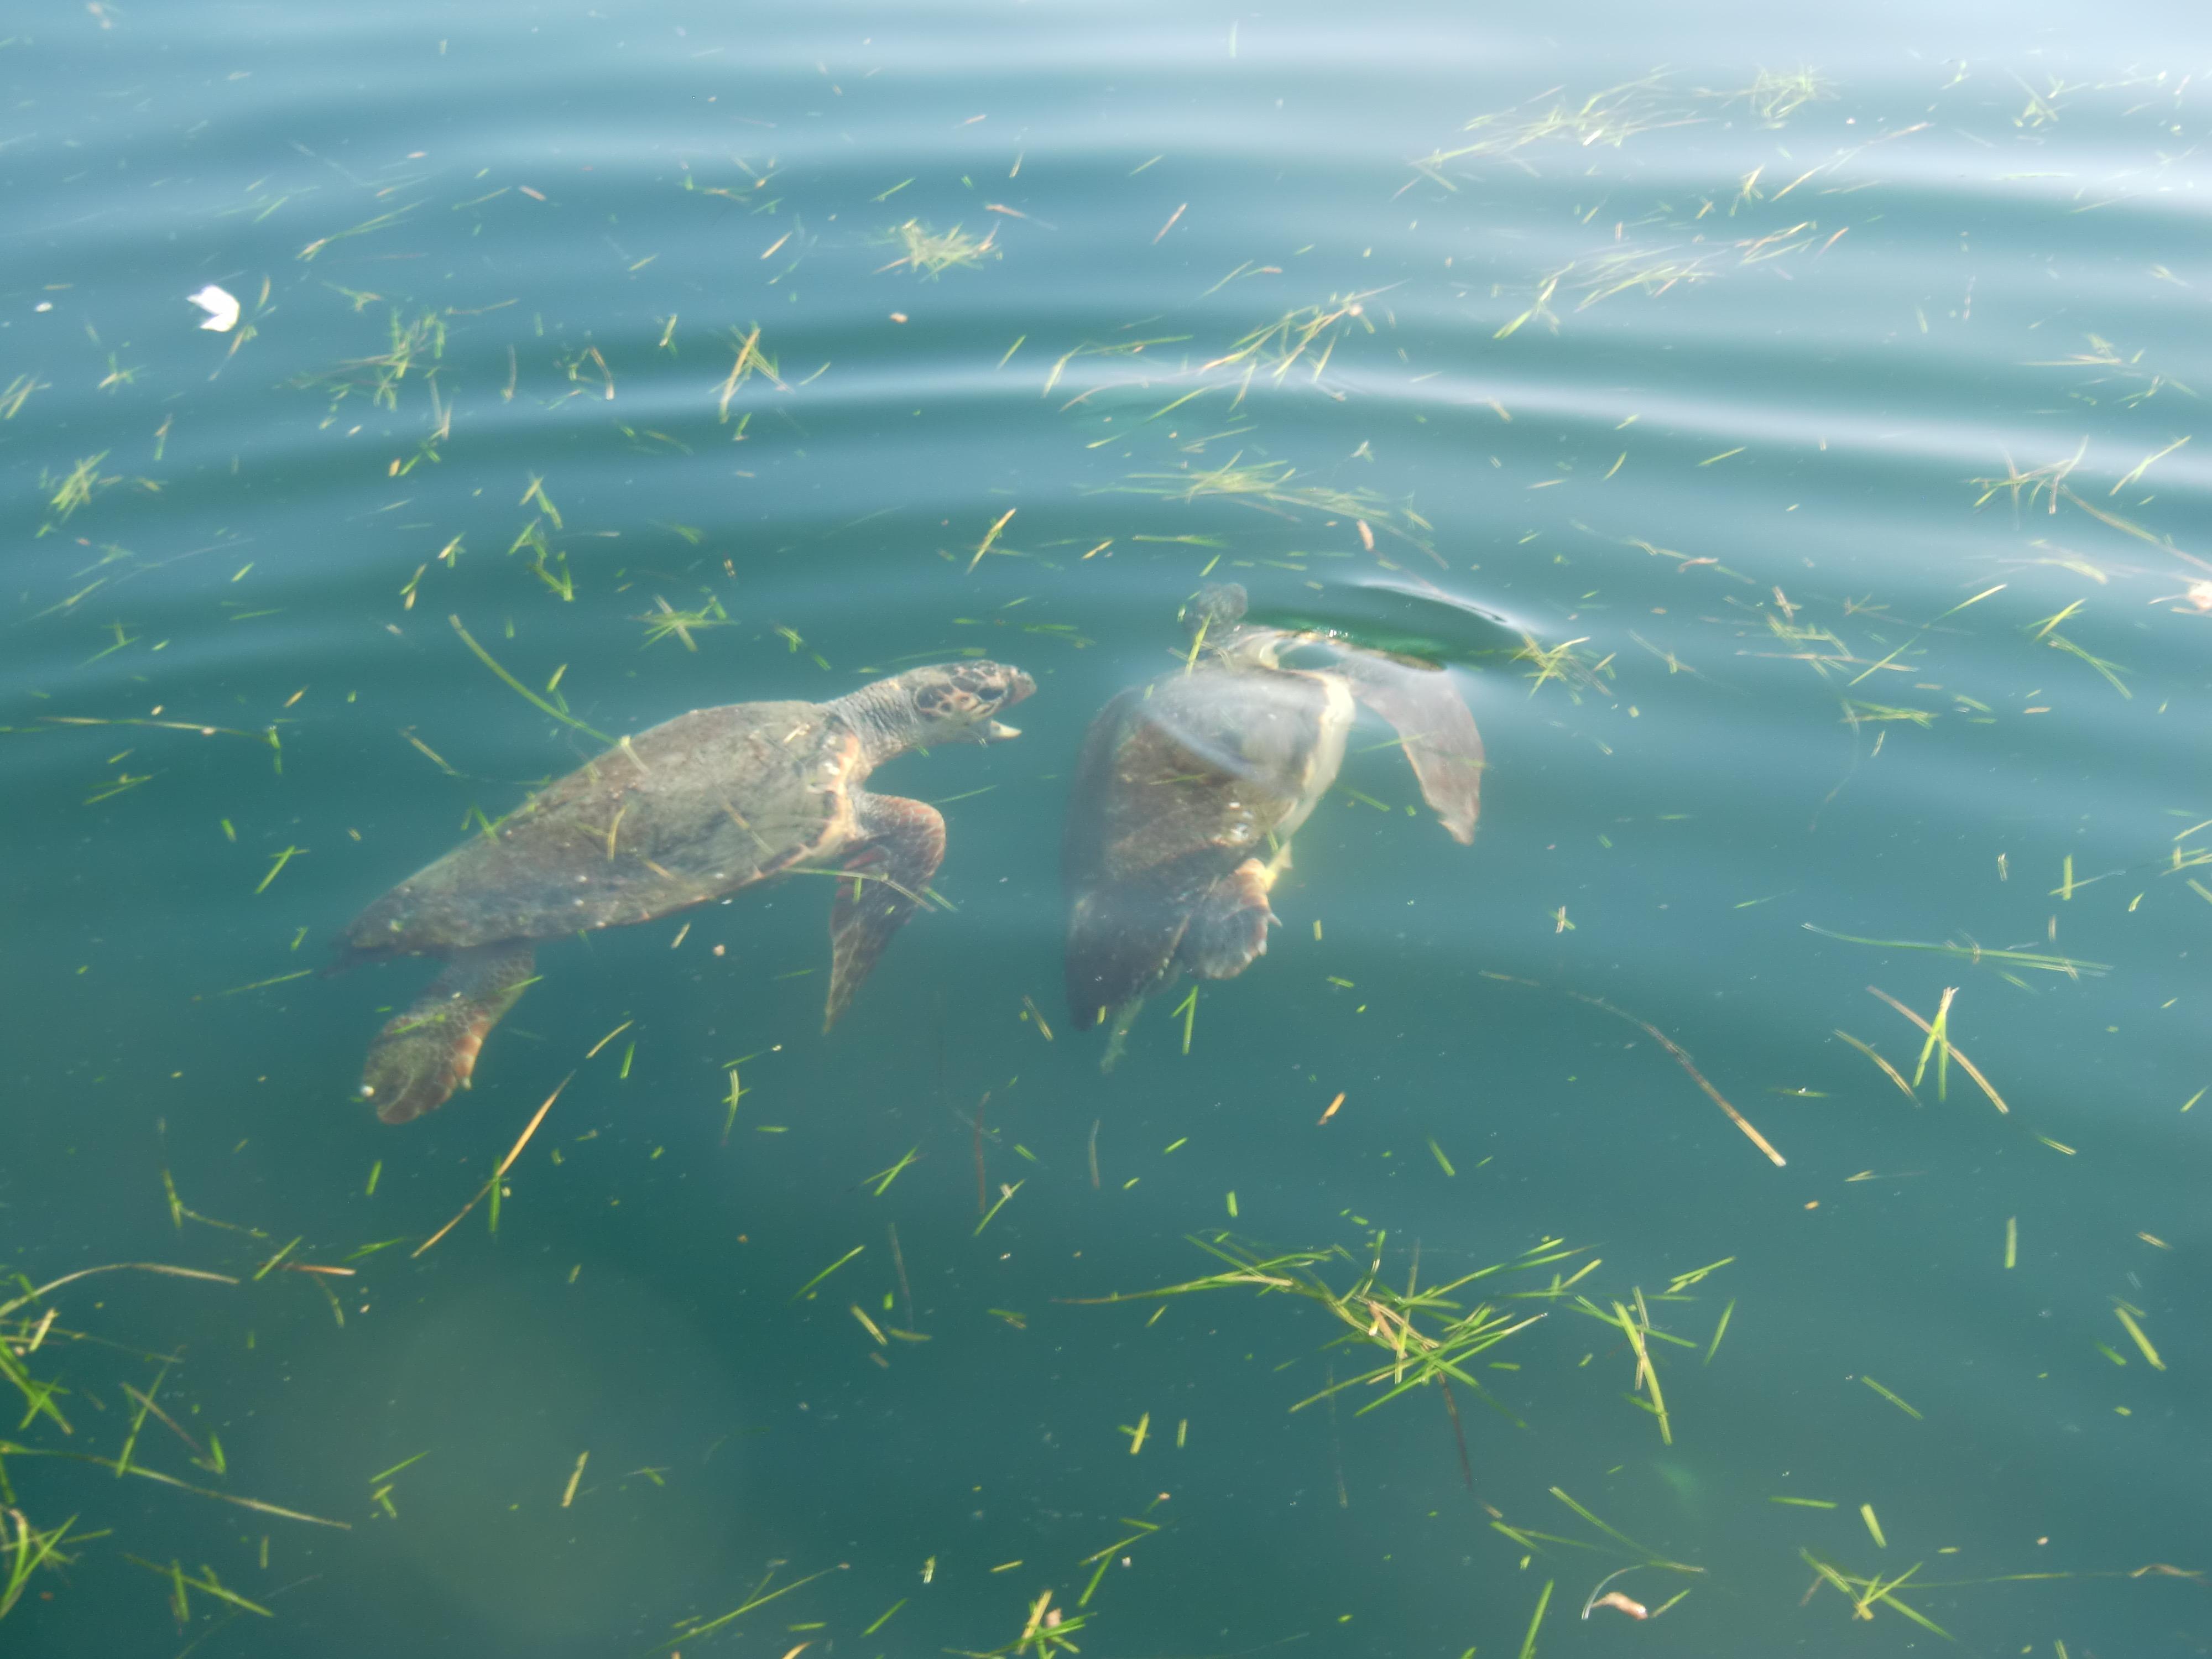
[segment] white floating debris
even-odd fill
[[[221,287],[211,284],[188,296],[188,301],[209,313],[200,325],[202,329],[216,331],[228,331],[235,326],[240,313],[240,302],[236,298]]]

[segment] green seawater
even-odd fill
[[[2205,250],[2206,18],[2178,6],[1558,7],[1004,4],[312,6],[28,3],[0,23],[0,1032],[1,1652],[29,1656],[1231,1655],[2201,1654],[2207,1645],[2212,870]],[[540,704],[611,735],[719,702],[829,697],[916,662],[969,654],[1033,673],[1018,743],[901,757],[872,786],[943,805],[945,905],[908,927],[836,1032],[820,1035],[830,884],[801,878],[680,917],[551,945],[466,1095],[394,1129],[354,1097],[368,1040],[431,975],[411,961],[322,977],[331,939],[362,906],[598,747]],[[1059,844],[1081,733],[1112,695],[1175,665],[1182,603],[1229,578],[1264,618],[1448,664],[1488,746],[1482,827],[1463,848],[1426,813],[1387,727],[1365,723],[1273,898],[1282,925],[1247,974],[1155,998],[1110,1075],[1060,1001]],[[496,1196],[434,1244],[567,1079]],[[240,302],[234,329],[205,331],[185,295],[215,284]]]

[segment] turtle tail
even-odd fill
[[[401,1123],[441,1107],[456,1089],[468,1087],[483,1042],[533,978],[533,948],[527,945],[501,945],[455,951],[445,969],[416,1000],[386,1024],[371,1046],[363,1073],[361,1097],[374,1103],[380,1121]]]

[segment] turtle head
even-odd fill
[[[1208,585],[1183,606],[1180,617],[1188,636],[1195,641],[1209,637],[1218,643],[1243,622],[1248,609],[1248,592],[1238,583]]]
[[[1032,678],[1017,668],[984,659],[917,668],[890,682],[904,702],[912,727],[912,746],[928,747],[948,743],[988,744],[1018,737],[1020,731],[994,718],[998,712],[1028,697],[1036,690]]]
[[[1179,616],[1187,643],[1186,669],[1195,668],[1202,654],[1209,663],[1232,664],[1249,655],[1263,635],[1248,633],[1243,626],[1248,606],[1247,591],[1238,583],[1207,585],[1183,605]]]

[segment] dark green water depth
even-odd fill
[[[2208,1644],[2208,491],[2203,20],[2174,8],[1891,7],[1845,18],[1591,4],[1518,18],[1442,5],[301,8],[32,4],[0,26],[0,1257],[22,1299],[0,1318],[0,1569],[63,1535],[0,1620],[0,1651],[42,1656],[938,1654],[1442,1656],[2203,1653]],[[902,757],[874,785],[944,806],[943,908],[907,927],[836,1033],[820,1036],[829,884],[801,878],[671,921],[553,944],[465,1096],[394,1129],[353,1097],[368,1039],[430,975],[410,961],[321,978],[330,939],[362,905],[598,746],[540,705],[616,735],[712,703],[832,696],[915,662],[969,654],[1033,673],[1018,743]],[[1480,833],[1462,848],[1427,816],[1384,727],[1364,726],[1273,897],[1283,924],[1246,975],[1156,1000],[1110,1076],[1060,1006],[1059,845],[1076,746],[1102,704],[1174,663],[1178,605],[1231,577],[1266,617],[1449,662],[1489,750]],[[1519,1331],[1428,1382],[1390,1300],[1537,1252],[1417,1317],[1431,1335],[1483,1297]],[[1097,1302],[1226,1271],[1202,1246],[1309,1261],[1335,1309],[1267,1275],[1156,1301]],[[568,1079],[501,1191],[423,1255]],[[242,304],[236,330],[204,332],[184,296],[215,283]]]

